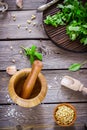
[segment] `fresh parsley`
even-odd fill
[[[86,1],[83,5],[82,0],[72,0],[74,1],[70,0],[64,0],[63,3],[64,4],[58,4],[58,8],[61,10],[59,11],[55,14],[51,16],[49,14],[44,21],[45,24],[51,25],[55,27],[58,27],[60,25],[66,25],[66,34],[68,34],[71,40],[74,40],[79,39],[82,44],[86,45],[87,43],[87,3]]]
[[[37,51],[37,47],[34,45],[33,44],[31,48],[26,48],[22,46],[21,47],[23,50],[24,48],[25,55],[29,57],[30,59],[30,63],[33,64],[34,60],[36,60],[37,59],[42,61],[42,54]]]

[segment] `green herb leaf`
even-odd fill
[[[69,67],[70,72],[71,71],[77,71],[81,68],[82,64],[78,63],[75,63],[73,64]]]
[[[52,16],[48,15],[44,21],[45,24],[51,25],[55,27],[58,27],[60,25],[66,25],[66,34],[68,34],[71,40],[74,40],[79,39],[82,44],[87,45],[87,3],[86,1],[83,5],[82,0],[72,0],[74,1],[68,0],[64,0],[63,3],[64,4],[58,4],[58,6],[56,7],[58,7],[60,11],[59,11],[53,15]]]
[[[42,54],[37,52],[35,52],[35,56],[40,60],[42,60]]]
[[[30,63],[33,64],[34,60],[39,59],[37,60],[42,60],[42,54],[38,52],[37,51],[36,49],[38,48],[34,45],[33,44],[31,48],[26,48],[22,46],[21,45],[22,50],[23,48],[25,53],[24,54],[30,58]]]
[[[30,50],[32,55],[34,55],[35,52],[37,47],[34,45],[33,44]]]

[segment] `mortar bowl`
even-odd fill
[[[21,98],[20,94],[21,94],[22,87],[24,83],[24,82],[26,79],[31,70],[31,68],[24,68],[26,69],[21,69],[23,70],[18,71],[13,75],[9,81],[8,87],[8,91],[11,98],[14,102],[20,106],[24,107],[29,108],[33,107],[41,103],[45,97],[47,92],[47,84],[46,79],[42,73],[39,73],[39,74],[36,81],[35,85],[29,98],[30,99],[25,99]]]

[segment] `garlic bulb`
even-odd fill
[[[17,71],[17,69],[15,65],[10,65],[12,66],[8,66],[6,69],[6,72],[10,75],[14,75]]]

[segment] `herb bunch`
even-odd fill
[[[22,50],[23,48],[25,52],[25,55],[29,57],[30,59],[30,63],[33,64],[34,60],[36,60],[37,59],[42,61],[42,54],[37,51],[37,47],[34,45],[33,44],[31,48],[26,48],[22,46],[21,45]]]
[[[66,34],[68,34],[71,40],[76,40],[78,38],[82,44],[83,43],[85,46],[87,43],[87,3],[86,1],[83,5],[82,0],[78,1],[79,0],[64,0],[63,4],[58,4],[58,8],[61,10],[52,16],[48,15],[44,21],[45,24],[51,25],[55,27],[56,27],[60,25],[66,25]]]

